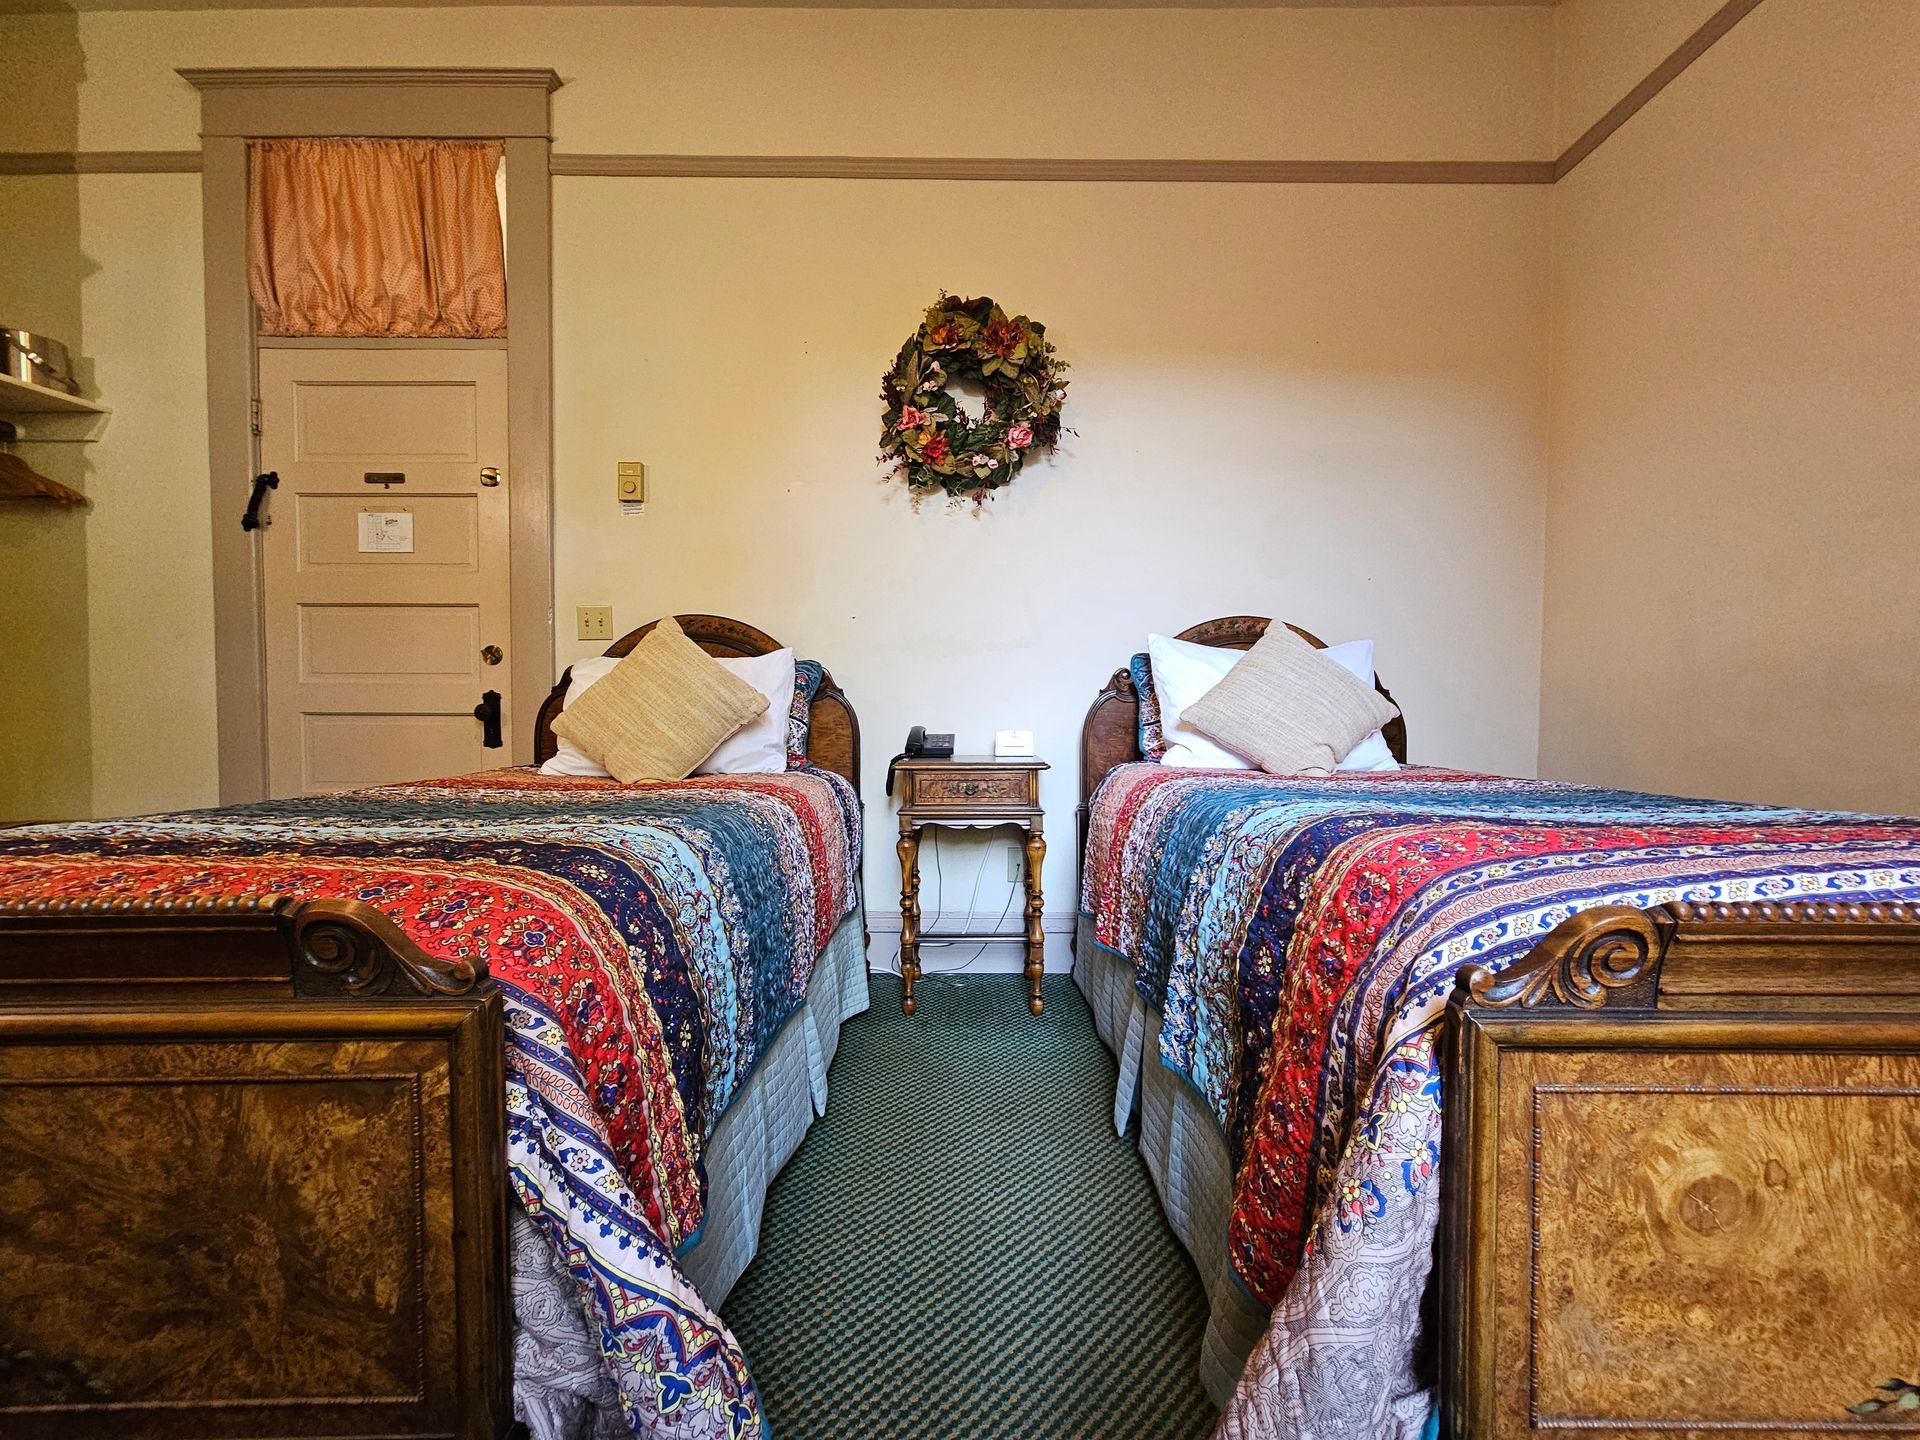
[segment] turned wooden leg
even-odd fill
[[[920,915],[917,828],[906,818],[902,816],[900,837],[897,843],[902,875],[901,906],[900,964],[903,985],[902,1012],[912,1016],[917,1008],[914,990],[920,971],[918,959],[918,940]]]
[[[1026,930],[1026,957],[1025,972],[1029,987],[1029,1009],[1036,1017],[1043,1011],[1044,939],[1041,871],[1047,848],[1042,832],[1041,822],[1036,818],[1032,823],[1025,846]]]

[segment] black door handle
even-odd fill
[[[267,491],[277,489],[280,482],[277,472],[266,472],[255,475],[250,499],[241,522],[243,531],[251,532],[262,528],[259,512]]]
[[[503,744],[501,732],[501,695],[496,689],[483,692],[480,704],[474,708],[473,715],[483,724],[483,748],[501,748]]]

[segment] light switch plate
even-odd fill
[[[617,499],[623,503],[643,503],[646,499],[646,465],[642,462],[617,462]]]
[[[577,611],[577,640],[613,640],[612,606],[578,606]]]

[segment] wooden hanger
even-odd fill
[[[68,507],[90,505],[88,497],[82,493],[37,472],[18,456],[0,447],[0,501],[41,501]]]

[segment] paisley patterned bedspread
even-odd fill
[[[1431,1402],[1411,1370],[1437,1212],[1441,1085],[1434,1044],[1454,974],[1470,960],[1500,970],[1571,914],[1602,904],[1649,906],[1672,900],[1920,898],[1920,821],[1738,805],[1420,768],[1315,778],[1186,771],[1144,762],[1116,768],[1093,801],[1082,904],[1100,944],[1131,960],[1141,996],[1163,1012],[1158,1056],[1203,1096],[1225,1133],[1235,1174],[1229,1257],[1236,1275],[1275,1315],[1222,1428],[1228,1434],[1371,1438],[1417,1430]]]
[[[843,778],[816,769],[629,786],[513,769],[330,796],[125,820],[22,829],[0,835],[0,896],[283,894],[361,899],[386,913],[425,951],[444,958],[484,956],[504,995],[507,1026],[508,1169],[517,1196],[579,1282],[636,1435],[753,1437],[765,1432],[756,1395],[737,1344],[681,1274],[673,1256],[697,1236],[704,1199],[701,1147],[783,1022],[804,1003],[816,956],[854,903],[861,837],[858,799]]]

